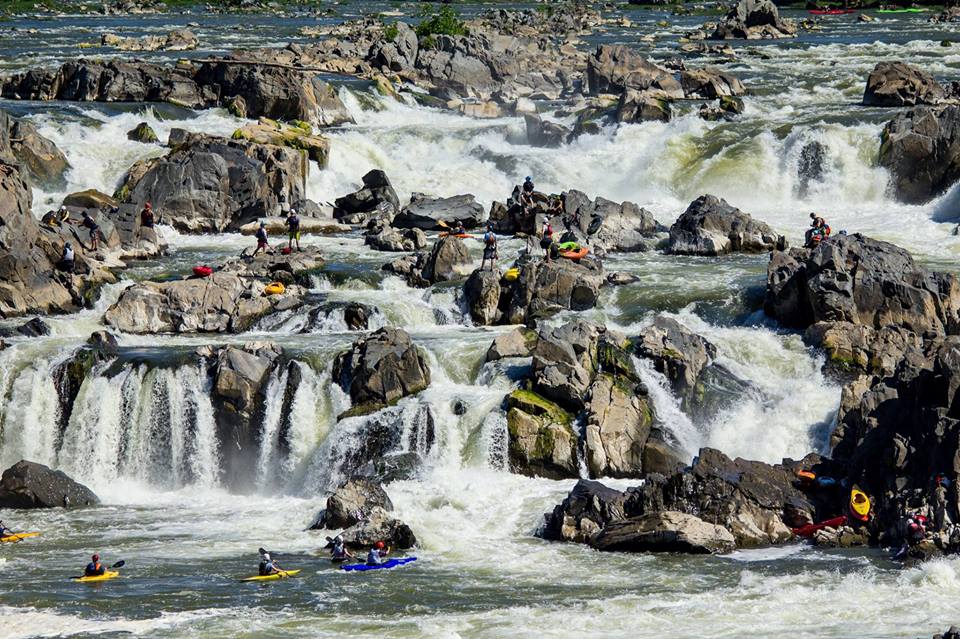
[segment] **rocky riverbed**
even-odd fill
[[[38,8],[0,23],[0,207],[0,468],[0,515],[8,526],[44,534],[0,548],[9,575],[0,606],[16,637],[112,633],[221,636],[263,631],[284,636],[664,636],[735,636],[912,637],[944,632],[960,589],[960,506],[956,401],[960,324],[957,114],[960,80],[948,12],[819,16],[755,0],[713,10],[602,5],[373,7],[311,8],[250,3],[231,10],[128,2],[58,13]],[[338,533],[358,553],[380,538],[417,563],[370,579],[346,574],[327,560],[328,537]],[[83,591],[66,579],[94,552],[127,562],[121,580]],[[256,548],[265,547],[301,577],[263,589],[236,583],[256,568]],[[547,259],[539,238],[544,223],[587,254]],[[815,247],[803,247],[811,210],[826,219],[834,232]],[[855,521],[849,504],[854,487],[872,500],[868,521]],[[487,225],[499,240],[492,268],[480,269]],[[284,217],[296,210],[301,237],[287,239]],[[911,538],[908,518],[927,517],[924,534]],[[260,222],[268,233],[268,253],[254,252]],[[528,200],[519,185],[528,174],[537,186]],[[832,523],[805,537],[795,532],[825,520]],[[77,256],[69,268],[60,259],[68,242]],[[149,201],[156,224],[141,223]],[[86,218],[99,226],[95,247]]]

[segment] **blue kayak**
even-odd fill
[[[342,565],[341,568],[346,571],[366,571],[384,569],[389,569],[406,564],[417,560],[416,556],[407,558],[397,559],[391,559],[379,564],[374,565],[362,563],[345,565]]]

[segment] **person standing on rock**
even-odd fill
[[[543,222],[541,233],[540,247],[544,250],[544,260],[548,262],[551,260],[551,249],[554,241],[553,236],[554,232],[551,224],[549,218],[545,218]]]
[[[480,270],[484,270],[484,267],[488,259],[490,262],[490,267],[491,273],[494,269],[498,258],[497,245],[497,239],[494,233],[492,224],[488,224],[487,230],[483,237],[484,247]]]
[[[66,242],[64,245],[60,260],[57,265],[57,268],[62,271],[73,274],[75,265],[75,254],[71,242]]]
[[[254,258],[262,250],[266,253],[269,247],[267,237],[266,224],[262,220],[256,233],[257,246],[253,254]]]
[[[291,208],[286,219],[286,224],[288,228],[288,249],[292,252],[293,243],[296,242],[297,249],[298,253],[301,249],[300,244],[300,220],[295,209]]]
[[[98,251],[99,245],[100,227],[92,217],[85,211],[82,214],[82,219],[78,224],[89,230],[90,248],[91,251]]]

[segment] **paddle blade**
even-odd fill
[[[112,565],[111,568],[119,568],[124,566],[125,565],[125,561],[124,560],[120,560]]]

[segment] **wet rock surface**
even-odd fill
[[[785,247],[786,241],[768,225],[730,205],[724,200],[711,195],[705,195],[695,200],[670,228],[670,237],[667,249],[670,253],[681,255],[694,255],[717,256],[735,252],[758,253]]]
[[[0,478],[0,507],[15,509],[52,508],[74,508],[99,505],[100,500],[91,490],[67,476],[64,472],[52,469],[42,464],[22,460],[11,467],[5,470]]]

